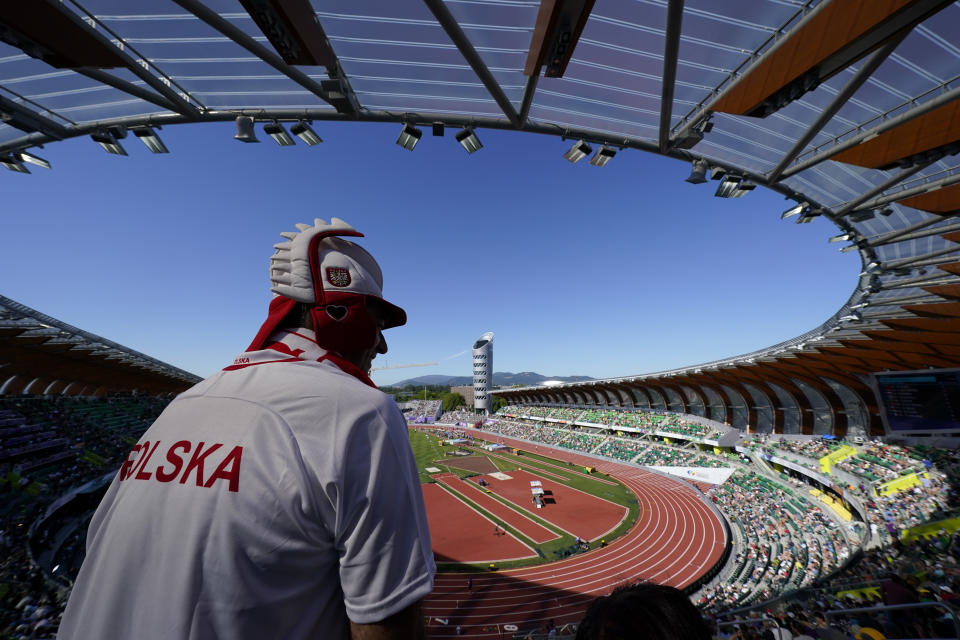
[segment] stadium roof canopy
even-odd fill
[[[0,295],[0,395],[25,394],[101,395],[115,391],[136,391],[152,395],[180,392],[200,381],[199,377],[111,341],[72,326]]]
[[[792,396],[804,432],[813,430],[819,404],[829,429],[842,434],[857,402],[868,412],[871,431],[879,428],[875,398],[861,376],[872,371],[956,366],[960,357],[960,244],[960,159],[960,4],[938,0],[432,0],[400,2],[396,0],[35,0],[0,3],[0,163],[16,172],[44,162],[35,148],[66,138],[87,135],[116,153],[135,136],[157,152],[164,152],[159,126],[249,117],[274,138],[310,141],[311,125],[324,119],[404,123],[407,144],[414,145],[424,127],[456,127],[458,142],[469,148],[478,129],[496,128],[559,136],[572,141],[571,160],[583,154],[599,164],[621,151],[641,150],[691,161],[691,183],[709,178],[719,197],[744,197],[759,184],[785,195],[783,218],[803,224],[821,216],[836,223],[838,248],[860,252],[864,269],[849,301],[821,326],[789,342],[719,362],[609,382],[602,393],[574,385],[559,386],[540,400],[633,403],[657,383],[661,404],[680,408],[705,399],[710,385],[738,393],[723,393],[726,412],[764,400],[774,414],[774,429],[784,428],[783,395]],[[529,400],[532,392],[516,391],[510,397]]]

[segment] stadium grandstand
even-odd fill
[[[554,136],[571,143],[566,160],[603,166],[618,154],[645,152],[690,165],[689,188],[714,190],[718,198],[748,198],[758,187],[784,196],[783,220],[802,224],[824,219],[836,228],[829,242],[860,257],[862,268],[841,308],[800,336],[748,353],[672,369],[582,382],[492,390],[508,406],[481,419],[466,411],[442,416],[436,403],[411,405],[411,435],[439,448],[446,472],[420,470],[426,493],[482,507],[516,541],[542,539],[549,552],[520,543],[529,558],[504,572],[473,559],[440,574],[425,607],[429,637],[509,638],[572,637],[589,601],[621,584],[651,579],[684,589],[722,637],[960,638],[960,467],[955,459],[960,425],[960,2],[942,0],[427,0],[423,2],[280,0],[34,0],[0,5],[0,165],[18,174],[51,167],[38,150],[84,136],[116,155],[135,137],[155,153],[167,153],[159,127],[235,121],[239,141],[254,141],[259,130],[281,144],[319,144],[318,123],[395,123],[401,145],[413,150],[426,128],[457,130],[456,140],[471,153],[485,129]],[[192,374],[0,296],[0,638],[52,638],[83,553],[86,527],[102,492],[134,443],[171,398],[200,379]],[[523,486],[524,516],[475,480],[492,477],[531,459],[513,481],[524,485],[532,467],[544,477]],[[612,516],[602,528],[586,517],[556,520],[538,482],[557,482],[554,491]],[[624,516],[612,501],[567,488],[573,484],[628,491]]]

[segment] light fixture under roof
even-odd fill
[[[28,174],[31,173],[27,167],[20,161],[20,159],[11,154],[0,155],[0,165],[11,171]]]
[[[706,174],[708,170],[708,165],[703,159],[697,159],[692,162],[692,167],[690,175],[685,181],[692,184],[701,184],[707,182]]]
[[[780,219],[786,219],[793,216],[798,215],[802,213],[809,208],[809,203],[805,202],[800,202],[798,204],[783,212]]]
[[[323,141],[305,121],[300,121],[291,127],[290,131],[302,141],[309,146],[314,146],[323,142]]]
[[[714,195],[720,198],[729,198],[740,197],[736,194],[740,188],[742,178],[735,176],[729,176],[725,175],[722,179]]]
[[[835,243],[847,241],[852,240],[855,234],[847,232],[849,233],[845,233],[835,236],[834,236],[829,239],[829,243]]]
[[[264,132],[268,134],[279,146],[294,146],[295,142],[280,122],[273,121],[275,122],[264,124]]]
[[[578,140],[568,151],[563,154],[563,157],[572,163],[577,163],[584,157],[592,152],[592,147],[583,140]]]
[[[738,198],[743,196],[750,191],[754,190],[756,188],[756,184],[752,182],[745,180],[741,180],[734,193],[732,197]]]
[[[409,124],[404,124],[400,134],[396,142],[398,145],[408,150],[413,150],[422,136],[422,131],[419,129]]]
[[[848,215],[848,219],[853,222],[863,222],[872,219],[874,216],[874,211],[867,209],[868,210],[855,211]]]
[[[22,162],[28,163],[48,169],[52,168],[50,162],[40,157],[26,151],[15,152],[14,157],[18,159]]]
[[[455,138],[467,152],[469,155],[483,147],[482,144],[472,128],[464,128],[456,134]]]
[[[237,132],[233,139],[246,143],[258,143],[260,142],[255,135],[253,118],[249,116],[238,116],[236,119]]]
[[[128,155],[126,151],[120,143],[119,139],[125,136],[126,132],[122,129],[114,128],[104,130],[91,134],[91,138],[101,146],[106,151],[111,154],[124,156]]]
[[[148,149],[153,153],[169,153],[168,149],[160,139],[153,128],[149,126],[137,126],[130,129],[136,137],[143,142]]]
[[[616,149],[607,146],[603,146],[592,157],[589,162],[590,165],[601,167],[605,166],[616,154]]]

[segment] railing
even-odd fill
[[[716,622],[716,627],[717,635],[719,635],[721,628],[735,626],[742,624],[749,624],[766,621],[773,623],[773,627],[777,630],[776,637],[783,637],[778,622],[773,618],[766,616],[759,616],[761,617],[737,619],[720,622]]]
[[[825,618],[838,617],[860,613],[871,613],[904,611],[918,609],[929,609],[933,608],[942,609],[949,615],[948,619],[945,615],[944,620],[951,620],[955,635],[939,636],[939,638],[960,638],[960,616],[957,608],[943,601],[935,602],[925,602],[894,605],[882,605],[858,608],[829,610],[824,612]],[[903,637],[916,638],[916,635],[911,634]],[[938,638],[938,636],[920,636],[931,638]],[[844,620],[844,624],[848,621]]]

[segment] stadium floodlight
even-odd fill
[[[885,207],[877,210],[876,213],[884,217],[888,217],[893,213],[893,209],[889,207]]]
[[[50,162],[40,157],[25,151],[19,151],[14,153],[14,157],[20,161],[28,163],[48,169],[52,168]]]
[[[408,150],[413,150],[422,136],[422,131],[419,129],[409,124],[404,124],[400,134],[396,142],[398,145]]]
[[[148,149],[153,153],[169,153],[168,149],[160,139],[153,128],[149,126],[137,126],[130,129],[136,137],[143,142]]]
[[[572,146],[568,151],[563,154],[563,157],[573,164],[577,163],[584,157],[592,152],[592,147],[583,140],[581,139]]]
[[[483,147],[482,144],[472,128],[465,128],[456,134],[455,138],[467,152],[469,155]]]
[[[11,154],[6,154],[4,155],[0,155],[0,165],[11,171],[28,174],[32,172],[20,161],[20,159]]]
[[[445,127],[443,122],[434,122],[432,125],[432,135],[436,137],[444,137]]]
[[[861,321],[863,318],[862,314],[858,311],[854,311],[853,313],[843,316],[839,318],[839,322]]]
[[[268,134],[279,146],[294,146],[295,142],[280,122],[274,121],[275,122],[264,124],[264,132]]]
[[[828,242],[831,243],[836,243],[841,242],[848,241],[853,239],[854,235],[853,233],[845,233],[835,236],[831,237]]]
[[[106,151],[111,154],[127,156],[128,154],[118,140],[126,135],[124,130],[115,128],[112,128],[91,134],[91,138],[101,146]]]
[[[744,196],[748,192],[753,190],[756,188],[756,184],[752,182],[744,180],[741,180],[731,197],[739,198]]]
[[[616,150],[607,146],[602,146],[593,156],[588,163],[593,166],[602,167],[606,165],[616,154]]]
[[[708,170],[708,164],[703,159],[697,159],[692,162],[692,167],[690,175],[685,181],[692,184],[701,184],[707,182],[706,174]]]
[[[237,132],[233,139],[246,143],[258,143],[260,142],[255,135],[253,118],[249,116],[238,116],[236,119]]]
[[[809,207],[809,203],[804,201],[799,203],[793,207],[783,212],[781,216],[781,220],[800,214]]]
[[[742,178],[735,176],[725,176],[722,179],[714,195],[720,198],[726,198],[739,197],[735,194],[740,187]]]
[[[302,141],[309,146],[314,146],[323,142],[323,141],[313,130],[307,123],[301,120],[296,124],[291,127],[290,131]]]
[[[848,217],[852,222],[863,222],[872,219],[874,216],[874,210],[867,210],[855,211],[851,213]]]

